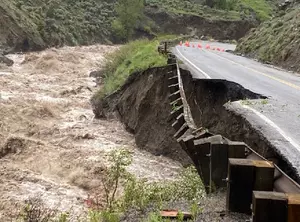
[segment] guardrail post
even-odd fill
[[[176,75],[174,76],[173,76],[169,78],[168,79],[168,84],[171,85],[178,84],[178,76]]]
[[[170,94],[171,94],[179,90],[179,85],[177,82],[176,84],[170,85],[168,86]]]
[[[241,142],[235,142],[229,141],[227,144],[218,142],[216,143],[211,143],[211,166],[212,176],[211,180],[213,181],[216,188],[225,187],[227,186],[226,180],[228,173],[228,158],[245,158],[245,152],[246,144]]]
[[[287,194],[288,202],[288,217],[287,222],[299,222],[300,220],[300,194]]]
[[[253,222],[287,222],[287,215],[288,211],[287,206],[287,198],[285,194],[284,193],[270,192],[254,191],[253,193],[252,208],[253,214],[252,218]]]
[[[172,111],[170,115],[171,120],[172,119],[176,119],[177,117],[178,116],[183,113],[184,113],[184,108],[182,104],[181,106],[177,107],[174,109]]]
[[[266,161],[259,161],[244,159],[231,159],[230,157],[228,168],[228,179],[227,202],[227,208],[229,211],[242,213],[251,214],[251,210],[252,194],[253,190],[260,191],[272,191],[273,189],[274,167],[273,163]]]
[[[194,144],[195,154],[194,154],[197,159],[199,171],[201,172],[201,177],[206,190],[206,192],[210,193],[211,191],[211,186],[210,188],[211,183],[210,178],[210,166],[209,168],[210,160],[210,154],[211,156],[210,149],[210,141],[206,139],[201,139],[199,140],[194,140]]]
[[[180,90],[177,91],[169,95],[169,99],[171,102],[176,100],[177,99],[181,98]]]

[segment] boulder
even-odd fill
[[[0,55],[0,63],[4,63],[5,64],[8,66],[12,66],[14,64],[13,60],[12,60],[1,54]]]
[[[94,71],[90,72],[90,75],[88,76],[95,78],[100,78],[104,77],[104,75],[102,71],[100,70],[96,71]]]

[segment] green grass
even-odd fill
[[[36,45],[47,46],[77,45],[99,43],[108,43],[116,39],[112,32],[112,22],[115,18],[116,14],[114,8],[116,0],[72,0],[0,0],[0,4],[7,13],[9,17],[13,19],[20,28],[26,33],[29,38],[30,42],[36,42]],[[185,1],[177,0],[146,0],[146,6],[155,6],[159,10],[164,11],[179,19],[182,14],[194,15],[213,20],[240,20],[243,18],[249,18],[251,13],[246,9],[240,12],[240,5],[253,8],[260,20],[264,20],[270,17],[272,10],[273,0],[269,1],[265,0],[229,0],[233,3],[224,10],[204,6],[204,1],[195,1],[189,0]],[[138,22],[137,27],[145,32],[154,36],[160,32],[158,25],[145,16]]]
[[[111,167],[107,169],[107,174],[103,174],[103,184],[111,186],[104,186],[105,193],[112,197],[111,202],[108,199],[104,208],[101,202],[99,206],[97,200],[90,199],[92,204],[88,213],[87,217],[81,218],[73,221],[102,222],[116,222],[120,221],[121,216],[132,210],[139,212],[146,217],[145,210],[150,209],[153,211],[146,220],[150,222],[167,221],[162,219],[158,212],[163,209],[165,204],[176,201],[183,201],[189,204],[194,221],[203,210],[196,204],[205,197],[205,190],[198,174],[194,167],[189,167],[182,170],[175,179],[171,181],[155,182],[149,182],[144,179],[138,179],[126,171],[126,167],[131,164],[132,158],[129,152],[121,149],[111,152],[110,157]],[[30,199],[20,210],[18,221],[29,222],[27,221],[64,222],[71,221],[71,216],[68,212],[61,213],[54,210],[50,210],[45,207],[39,199]],[[114,197],[115,192],[122,185],[123,194],[118,198]]]
[[[299,64],[300,60],[298,54],[300,34],[299,30],[300,24],[299,16],[300,12],[300,8],[299,6],[289,10],[281,16],[276,17],[269,21],[267,21],[260,25],[258,28],[254,29],[246,36],[240,41],[237,47],[237,51],[256,57],[260,60],[266,62],[270,62],[284,66],[288,67],[293,65],[295,70],[300,70],[300,66]]]
[[[231,4],[225,9],[205,7],[204,4],[204,0],[198,3],[193,1],[169,0],[146,0],[147,4],[151,6],[158,6],[166,11],[171,12],[177,14],[186,14],[200,16],[208,19],[215,20],[239,20],[243,17],[250,15],[248,8],[252,8],[255,12],[259,20],[263,21],[270,18],[272,14],[273,10],[273,5],[274,7],[276,1],[258,0],[230,0]],[[241,11],[241,6],[244,6],[245,9]]]
[[[87,44],[95,42],[106,42],[110,32],[111,26],[111,22],[114,17],[114,3],[108,0],[100,0],[102,1],[91,0],[79,1],[61,0],[0,0],[10,4],[14,7],[13,11],[17,11],[21,14],[25,15],[29,18],[32,25],[29,28],[33,29],[37,36],[40,35],[47,44],[51,46],[58,45],[60,46],[66,44],[70,45]],[[18,23],[22,26],[26,21],[22,20],[18,20]],[[26,30],[27,25],[24,29]]]
[[[270,18],[273,12],[273,9],[274,3],[271,2],[273,1],[259,0],[240,0],[240,4],[244,5],[244,6],[252,8],[257,14],[260,20],[262,21],[266,20]]]
[[[157,48],[159,44],[159,39],[154,40],[150,41],[145,39],[131,42],[126,45],[122,46],[119,50],[111,54],[107,58],[107,63],[103,70],[105,75],[103,88],[98,92],[101,96],[109,94],[116,90],[125,82],[129,75],[135,72],[144,70],[148,68],[166,65],[166,57],[162,56],[157,52]]]
[[[19,27],[27,35],[30,40],[30,43],[34,43],[33,44],[38,46],[43,47],[44,45],[43,39],[38,30],[38,26],[32,21],[27,13],[21,10],[19,10],[13,2],[5,0],[0,0],[0,9],[1,13],[4,12],[4,15],[1,16],[8,18],[11,18],[10,22],[6,25],[13,27],[7,27],[13,29],[11,30],[17,29],[18,31]],[[0,31],[2,32],[1,28],[0,26]]]
[[[194,15],[213,20],[238,20],[240,19],[240,15],[237,11],[229,10],[228,11],[216,9],[217,8],[212,8],[206,7],[202,4],[190,1],[172,0],[146,0],[147,4],[151,6],[159,6],[159,8],[171,13],[177,14],[181,14]]]

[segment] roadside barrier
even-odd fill
[[[288,176],[275,164],[257,153],[246,144],[242,142],[232,141],[220,135],[215,135],[201,128],[196,130],[190,123],[189,107],[185,95],[179,64],[173,61],[172,65],[176,66],[176,70],[170,72],[168,81],[170,94],[169,98],[172,109],[170,116],[173,121],[172,126],[175,130],[174,137],[192,160],[204,184],[207,193],[211,193],[221,188],[227,188],[227,192],[226,207],[228,212],[237,212],[252,215],[252,222],[300,222],[300,186]]]
[[[197,46],[198,49],[202,49],[204,48],[208,50],[218,51],[221,52],[225,52],[225,49],[219,47],[215,47],[208,44],[205,45],[205,47],[200,44],[202,43],[198,43]],[[183,45],[182,40],[179,44],[179,46],[182,46],[196,48],[196,46],[193,42],[192,44],[188,41],[186,41],[184,45]]]

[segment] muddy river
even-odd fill
[[[31,198],[39,198],[46,207],[63,211],[70,211],[75,215],[82,215],[87,209],[84,203],[88,196],[101,192],[101,168],[107,165],[107,154],[114,149],[124,148],[131,151],[133,158],[133,164],[127,169],[136,176],[154,180],[167,180],[175,178],[181,167],[180,164],[164,157],[154,156],[137,148],[133,136],[126,132],[121,123],[116,120],[95,120],[89,101],[94,92],[100,88],[96,86],[94,78],[89,77],[90,72],[100,69],[105,61],[105,55],[117,49],[116,46],[95,45],[84,47],[65,47],[58,49],[53,48],[40,52],[34,52],[26,54],[16,54],[7,56],[15,62],[12,67],[0,66],[0,221],[4,221],[12,214],[18,214],[16,206]]]

